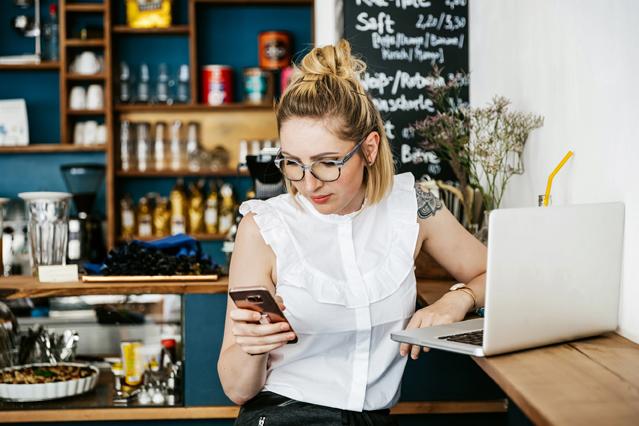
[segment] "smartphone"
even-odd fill
[[[258,323],[265,324],[283,322],[288,322],[274,297],[266,287],[261,286],[259,287],[242,287],[229,290],[229,294],[238,308],[252,310],[263,314]],[[298,343],[297,334],[295,339],[288,342],[288,344]]]

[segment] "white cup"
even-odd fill
[[[101,68],[100,61],[98,57],[94,52],[90,51],[86,51],[78,55],[73,62],[70,67],[70,71],[73,72],[84,75],[89,75],[99,73]]]
[[[107,128],[105,124],[102,124],[97,127],[95,143],[98,144],[105,144],[107,141]]]
[[[83,145],[84,143],[84,135],[85,123],[83,122],[79,122],[75,124],[74,131],[74,143],[77,145]]]
[[[104,94],[103,89],[100,85],[94,84],[88,87],[86,94],[86,108],[94,110],[96,109],[100,109],[104,107]]]
[[[85,109],[86,105],[86,90],[80,86],[76,86],[71,89],[70,96],[70,102],[69,100],[70,109],[75,110],[80,110]]]
[[[90,120],[84,123],[84,145],[88,145],[96,143],[97,129],[98,125],[97,121]]]

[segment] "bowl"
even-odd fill
[[[78,363],[59,363],[58,365],[82,367],[90,368],[94,372],[91,375],[83,378],[57,382],[34,384],[8,384],[0,383],[0,398],[10,401],[21,402],[29,402],[50,400],[83,394],[93,390],[97,384],[99,376],[99,370],[95,367],[90,365]],[[52,365],[48,363],[38,363],[15,367],[11,367],[0,370],[0,373],[11,370],[17,370],[29,367],[51,367]]]

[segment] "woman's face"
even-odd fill
[[[322,214],[337,214],[342,215],[351,213],[360,209],[364,200],[365,188],[363,181],[365,163],[361,155],[357,153],[350,158],[341,168],[341,174],[338,180],[331,182],[322,182],[306,169],[303,180],[292,183],[302,196],[309,200],[316,210]],[[360,141],[346,141],[338,138],[327,129],[323,121],[306,118],[294,118],[287,121],[281,126],[280,133],[282,157],[292,159],[307,165],[318,159],[342,160],[355,146]]]

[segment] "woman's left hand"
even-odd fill
[[[406,330],[462,321],[473,305],[473,300],[464,292],[458,291],[445,294],[442,298],[432,305],[422,309],[416,312],[407,326]],[[400,353],[403,357],[410,352],[412,360],[417,358],[422,348],[420,346],[403,343],[400,346]],[[431,349],[424,346],[423,351],[427,352]]]

